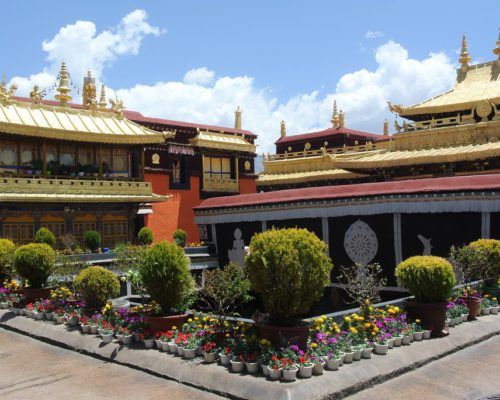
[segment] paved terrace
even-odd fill
[[[78,330],[72,330],[60,325],[54,325],[50,322],[35,321],[22,316],[14,316],[9,310],[1,310],[0,315],[0,328],[26,335],[51,344],[103,360],[137,369],[159,377],[175,381],[199,389],[235,399],[273,399],[282,400],[317,399],[333,399],[345,397],[404,374],[409,374],[418,368],[486,340],[500,334],[500,316],[482,316],[476,321],[464,323],[452,329],[450,335],[445,338],[414,342],[410,346],[391,349],[386,357],[373,355],[371,359],[345,365],[338,371],[325,371],[324,375],[289,383],[268,381],[261,376],[231,373],[224,367],[213,364],[206,365],[199,359],[188,361],[172,355],[162,353],[156,350],[145,350],[138,344],[128,347],[121,346],[117,343],[103,344],[96,336],[80,334]]]

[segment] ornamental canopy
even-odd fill
[[[204,131],[200,131],[193,139],[190,139],[190,143],[195,146],[201,147],[235,151],[239,151],[255,153],[256,151],[256,146],[247,141],[244,137],[237,135]]]
[[[69,141],[87,142],[109,144],[144,144],[163,143],[164,139],[173,137],[174,133],[164,133],[151,130],[133,122],[112,111],[101,111],[80,109],[29,102],[13,100],[0,104],[0,132],[19,135],[52,139],[59,139]]]

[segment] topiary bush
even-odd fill
[[[12,274],[13,267],[14,253],[16,248],[14,243],[8,239],[0,239],[0,283],[2,283],[6,278],[10,278]]]
[[[31,288],[41,288],[45,286],[49,277],[53,271],[56,257],[54,250],[48,244],[37,244],[33,243],[27,245],[21,246],[14,251],[14,266],[19,276],[28,282]]]
[[[266,310],[274,321],[282,323],[294,317],[300,316],[308,312],[313,304],[322,296],[324,288],[330,283],[330,273],[333,266],[327,252],[327,245],[314,234],[304,229],[274,229],[257,234],[252,239],[250,243],[250,253],[245,260],[248,271],[249,278],[256,293],[260,295]]]
[[[138,240],[141,245],[149,245],[153,242],[154,238],[153,232],[150,228],[146,227],[142,227],[144,228],[141,228],[138,234]]]
[[[101,239],[99,232],[90,230],[92,231],[86,231],[84,234],[84,240],[83,238],[85,248],[93,252],[96,252],[100,245]]]
[[[450,296],[455,283],[455,277],[452,266],[448,261],[443,258],[435,256],[413,256],[400,263],[396,268],[395,275],[414,296],[417,302],[424,303],[433,303],[446,301]]]
[[[118,279],[114,273],[100,266],[93,266],[85,269],[78,274],[74,280],[74,285],[76,290],[83,298],[88,308],[100,308],[104,306],[108,299],[115,297],[119,294],[120,288],[120,284]]]
[[[167,314],[175,307],[182,303],[189,294],[194,286],[194,282],[188,267],[189,261],[182,248],[175,244],[163,240],[147,250],[139,269],[139,273],[143,284],[147,292],[155,302],[159,304],[163,313]]]
[[[33,242],[36,243],[44,243],[48,245],[53,248],[54,248],[56,243],[56,239],[54,235],[49,229],[42,227],[36,233]]]
[[[187,232],[182,229],[178,229],[174,232],[173,236],[174,242],[178,245],[182,247],[183,247],[186,245],[187,237]]]
[[[477,254],[478,263],[481,265],[480,272],[481,278],[483,279],[485,286],[494,286],[500,274],[500,240],[490,239],[479,239],[469,244],[468,247],[474,250]]]

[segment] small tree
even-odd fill
[[[174,242],[181,247],[183,247],[186,245],[187,237],[187,232],[182,229],[178,229],[174,232],[173,236]]]
[[[6,278],[10,278],[12,274],[13,265],[14,257],[14,253],[16,248],[14,243],[8,239],[0,239],[0,283],[2,283]]]
[[[227,316],[235,315],[235,311],[243,304],[253,299],[249,294],[251,287],[250,282],[244,269],[236,263],[230,263],[222,269],[218,268],[210,271],[208,270],[204,272],[205,278],[205,285],[200,294],[201,298],[210,306],[212,311],[220,317],[220,320],[225,320]]]
[[[16,270],[20,277],[29,282],[30,288],[40,288],[44,287],[54,268],[55,260],[55,252],[48,244],[37,244],[33,243],[18,247],[14,254],[14,265]]]
[[[76,290],[84,299],[88,308],[99,308],[104,306],[107,300],[114,297],[119,294],[120,288],[120,284],[118,279],[114,273],[100,266],[93,266],[85,269],[76,277],[74,283]]]
[[[382,277],[382,269],[378,262],[364,266],[360,265],[356,265],[349,267],[342,266],[337,280],[343,287],[348,297],[352,303],[357,303],[361,308],[367,301],[371,304],[380,301],[380,292],[382,288],[386,283],[386,278]]]
[[[101,239],[99,232],[90,230],[92,231],[86,231],[84,234],[84,244],[85,248],[93,252],[96,252],[100,245]]]
[[[44,243],[54,248],[56,243],[56,239],[54,235],[49,229],[42,227],[36,232],[33,243]]]
[[[150,228],[146,227],[142,227],[144,228],[141,228],[138,234],[138,240],[141,245],[149,245],[153,242],[154,238],[153,232]]]
[[[500,273],[500,240],[490,239],[479,239],[467,245],[474,250],[479,258],[482,265],[481,272],[481,277],[485,286],[490,287],[495,286]]]
[[[475,251],[472,247],[468,246],[456,247],[452,246],[450,250],[450,255],[449,259],[451,263],[457,271],[460,279],[460,283],[467,284],[473,281],[474,278],[478,278],[483,275],[482,270],[486,260],[485,255],[480,252]]]

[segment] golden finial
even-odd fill
[[[333,111],[331,120],[330,120],[333,125],[333,127],[338,127],[339,125],[339,116],[337,110],[337,105],[336,100],[334,100],[333,107]]]
[[[100,100],[99,98],[98,109],[100,111],[106,111],[107,101],[106,102],[105,86],[103,83],[101,86]]]
[[[40,90],[39,92],[39,87],[38,85],[34,85],[33,89],[30,93],[30,98],[32,103],[35,104],[40,104],[42,100],[42,96]]]
[[[235,129],[242,129],[242,112],[239,105],[235,111],[235,126],[234,124]]]
[[[3,78],[0,84],[0,103],[3,105],[8,105],[10,104],[15,93],[18,88],[18,84],[11,84],[7,90],[6,82],[6,78],[3,74]]]
[[[286,137],[286,125],[284,120],[282,120],[280,124],[280,133],[281,137]]]
[[[339,120],[339,127],[342,128],[344,127],[344,119],[345,115],[343,111],[341,110],[340,109]]]
[[[464,33],[463,35],[461,49],[461,53],[459,59],[459,63],[460,61],[462,71],[466,71],[470,61],[471,63],[471,58],[468,52],[466,34]]]
[[[387,117],[384,121],[383,130],[383,132],[384,136],[388,136],[389,134],[389,125]]]
[[[87,75],[84,79],[83,86],[83,107],[87,109],[96,109],[96,91],[95,80],[92,76],[91,70],[88,70]]]
[[[73,98],[68,94],[72,91],[69,86],[69,76],[66,67],[64,60],[61,65],[61,69],[59,75],[59,85],[57,89],[56,89],[59,94],[54,97],[59,101],[61,106],[66,106],[67,104]]]
[[[116,96],[116,100],[110,99],[111,107],[112,111],[116,113],[118,118],[118,119],[122,119],[124,116],[124,110],[125,108],[123,104],[123,100],[119,100]]]
[[[497,66],[500,66],[500,27],[499,29],[499,34],[498,39],[496,43],[496,47],[493,49],[493,53],[498,56],[497,62]]]

